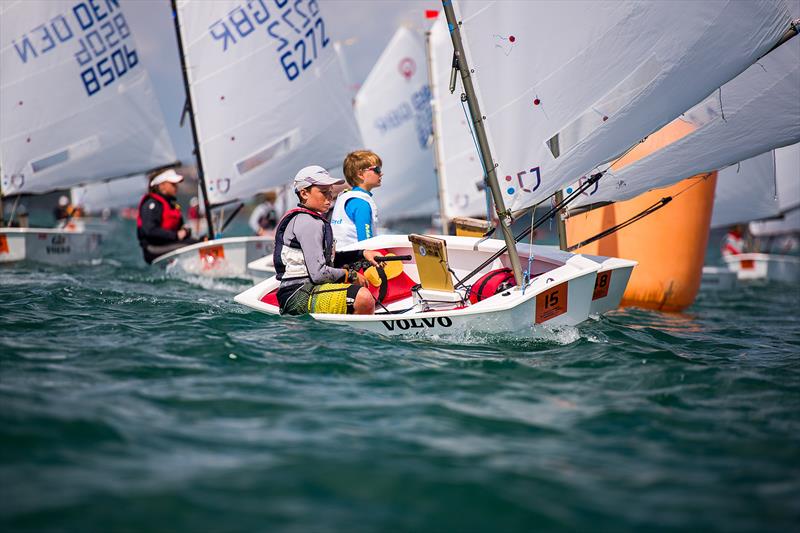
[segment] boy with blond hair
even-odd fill
[[[343,171],[345,178],[352,189],[339,195],[330,218],[337,249],[373,237],[378,223],[377,207],[373,199],[371,191],[381,185],[382,173],[382,162],[380,157],[372,151],[366,150],[360,150],[349,153],[346,157],[343,164]]]

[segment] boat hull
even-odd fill
[[[743,281],[774,281],[790,283],[800,282],[800,257],[774,254],[748,253],[723,257],[730,270],[736,273],[738,280]]]
[[[314,320],[388,336],[418,336],[433,337],[475,334],[508,334],[527,337],[550,337],[550,328],[576,325],[586,320],[591,311],[597,273],[602,267],[601,263],[582,256],[559,251],[551,248],[518,244],[518,252],[525,257],[530,253],[534,255],[533,270],[536,278],[524,289],[515,287],[468,306],[456,305],[452,308],[427,310],[410,296],[387,306],[389,313],[378,310],[375,315],[310,314]],[[459,279],[505,245],[495,238],[483,241],[476,238],[449,236],[436,236],[447,241],[448,260],[455,277]],[[279,286],[279,281],[272,277],[237,295],[235,301],[262,313],[278,315],[279,310],[275,301],[268,298]],[[406,235],[386,235],[358,243],[362,248],[382,250],[399,255],[412,254],[411,246]],[[606,270],[620,272],[609,288],[609,301],[619,302],[634,262],[624,261],[619,264],[609,261]],[[414,283],[419,279],[414,261],[405,261],[403,270]],[[506,266],[507,256],[502,256],[477,275]]]
[[[163,268],[167,273],[180,275],[184,274],[215,278],[240,277],[244,278],[248,277],[247,264],[259,258],[272,253],[274,242],[271,237],[250,236],[252,237],[231,237],[193,244],[160,256],[153,261],[153,265]]]
[[[53,228],[0,228],[0,263],[16,263],[22,261],[29,261],[62,266],[89,262],[99,259],[101,255],[102,236],[99,232]]]
[[[736,273],[725,267],[708,266],[704,266],[702,272],[701,291],[729,291],[734,290],[737,286],[737,277]]]

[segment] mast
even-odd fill
[[[495,204],[495,208],[506,245],[508,255],[517,285],[521,287],[523,283],[522,270],[513,234],[511,230],[512,219],[510,211],[506,209],[497,180],[495,164],[493,160],[483,123],[483,119],[471,78],[470,71],[460,33],[460,25],[456,18],[452,4],[452,0],[441,0],[445,12],[455,52],[458,59],[462,81],[479,146],[481,158],[487,174],[487,181]]]
[[[186,108],[188,109],[197,165],[198,178],[201,188],[205,213],[205,217],[208,229],[207,234],[211,241],[215,235],[213,224],[202,162],[202,157],[200,151],[200,145],[198,137],[188,77],[188,72],[185,60],[184,49],[181,36],[180,25],[176,0],[171,0],[171,4],[178,48],[181,65],[186,96]]]
[[[432,121],[432,134],[434,157],[434,168],[437,176],[440,211],[440,218],[442,234],[447,234],[449,227],[449,221],[445,215],[446,193],[442,172],[443,166],[441,159],[441,153],[439,147],[439,133],[437,127],[437,122],[436,115],[438,103],[436,99],[432,97],[430,104],[432,109],[431,119]],[[433,59],[431,39],[431,32],[427,30],[425,35],[428,77],[432,96],[436,93],[434,90],[436,83],[434,76],[434,71],[432,63]]]

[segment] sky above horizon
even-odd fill
[[[349,73],[354,84],[359,85],[365,80],[375,62],[397,29],[403,25],[424,34],[434,21],[425,18],[425,10],[441,10],[441,2],[437,0],[321,0],[320,5],[332,29],[331,37],[342,45]],[[185,164],[193,163],[192,153],[193,143],[188,120],[182,129],[179,124],[185,94],[170,3],[166,0],[136,0],[124,3],[125,12],[135,36],[142,60],[148,69],[178,157]]]

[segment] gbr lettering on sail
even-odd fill
[[[211,36],[225,52],[247,39],[268,39],[276,44],[275,59],[281,66],[288,80],[293,81],[315,63],[322,49],[327,48],[331,41],[326,34],[324,21],[317,0],[243,0],[241,3],[210,25],[208,31]]]

